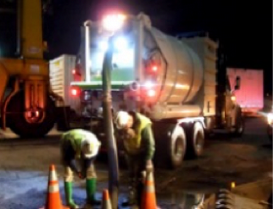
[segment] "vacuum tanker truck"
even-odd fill
[[[236,86],[231,87],[227,84],[224,92],[219,96],[216,91],[217,81],[217,70],[216,65],[218,44],[214,41],[207,37],[177,38],[167,35],[152,26],[148,16],[141,14],[137,16],[110,15],[100,22],[87,21],[82,28],[82,41],[76,64],[76,68],[71,72],[77,80],[72,81],[70,86],[71,96],[80,98],[81,109],[85,116],[89,117],[91,121],[91,129],[103,140],[104,135],[103,131],[102,102],[103,97],[102,86],[102,76],[103,60],[111,65],[112,108],[114,114],[119,110],[134,110],[143,113],[153,121],[153,127],[156,143],[156,153],[166,160],[166,164],[176,169],[182,162],[185,154],[194,157],[200,156],[203,152],[206,134],[217,128],[224,128],[227,132],[239,135],[243,134],[243,120],[240,107],[236,102],[233,91],[239,88],[240,80],[236,79]],[[105,53],[109,48],[110,41],[113,49],[113,56],[111,60],[104,60]],[[53,90],[55,83],[51,83]],[[217,103],[220,97],[222,102]]]

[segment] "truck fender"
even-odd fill
[[[14,87],[12,92],[7,96],[2,106],[1,111],[1,121],[2,127],[0,127],[4,130],[6,130],[6,113],[7,107],[11,99],[19,90],[19,81],[17,78],[14,83]]]

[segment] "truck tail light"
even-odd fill
[[[74,87],[72,87],[70,91],[72,96],[78,96],[79,94],[79,89],[78,89]]]
[[[144,98],[149,99],[147,100],[151,102],[155,101],[156,98],[159,94],[160,89],[159,88],[158,84],[153,81],[149,80],[147,81],[142,85],[142,89],[141,92],[143,92],[142,94]]]
[[[157,75],[157,73],[159,69],[158,65],[150,65],[146,68],[148,69],[146,70],[149,75]]]
[[[81,69],[82,69],[80,64],[75,65],[77,66],[72,70],[72,75],[73,81],[81,81],[82,77],[81,76]]]
[[[80,77],[81,73],[80,72],[80,68],[74,68],[72,71],[72,73],[75,77],[75,75],[79,75]]]
[[[150,89],[147,91],[147,95],[150,97],[154,97],[156,95],[156,91],[154,89]]]
[[[153,72],[157,72],[158,70],[158,66],[154,65],[153,65],[151,69]]]

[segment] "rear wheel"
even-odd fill
[[[184,131],[182,127],[180,126],[176,126],[171,136],[170,143],[169,148],[170,146],[170,154],[169,152],[171,165],[172,168],[176,168],[180,166],[182,163],[185,155],[186,147],[186,139]]]
[[[159,167],[163,166],[162,167],[170,169],[175,169],[182,165],[182,164],[186,150],[186,143],[185,134],[183,128],[175,123],[168,123],[164,121],[161,122],[153,124],[153,130],[155,138],[156,144],[155,161],[155,165]]]
[[[7,124],[12,131],[21,137],[42,137],[46,135],[53,127],[55,122],[56,122],[56,113],[55,109],[56,109],[54,102],[49,96],[47,99],[47,106],[45,109],[45,116],[44,120],[40,123],[31,123],[27,122],[24,116],[25,115],[24,108],[24,92],[20,91],[12,97],[8,104],[7,109],[8,114],[7,115]]]
[[[186,128],[187,147],[187,156],[191,158],[196,158],[202,155],[203,153],[205,141],[205,135],[203,127],[201,123],[200,122],[196,122],[192,124],[187,124],[185,128]]]
[[[244,132],[244,121],[242,116],[240,116],[237,122],[235,129],[234,135],[237,136],[242,136]]]

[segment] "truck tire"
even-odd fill
[[[242,116],[241,115],[238,119],[237,123],[235,128],[234,135],[240,137],[243,135],[244,131],[244,120]]]
[[[28,123],[24,117],[24,92],[20,91],[12,97],[8,104],[7,108],[7,112],[12,112],[11,114],[7,114],[7,124],[10,129],[16,134],[23,138],[29,137],[27,138],[41,137],[45,136],[53,127],[55,122],[56,122],[56,119],[55,114],[56,116],[55,108],[56,108],[53,100],[48,96],[48,104],[46,108],[46,115],[42,123]]]
[[[236,115],[236,123],[234,131],[232,134],[233,136],[237,137],[241,137],[243,135],[245,127],[244,122],[244,116],[243,118],[242,112],[240,108],[237,108]]]
[[[203,153],[205,141],[205,136],[204,129],[201,123],[199,122],[194,122],[196,123],[191,123],[183,124],[184,127],[186,131],[187,147],[186,153],[187,157],[192,158],[196,158],[202,155]]]
[[[173,131],[172,135],[171,136],[169,150],[170,148],[170,154],[171,168],[175,169],[175,168],[179,167],[182,163],[185,155],[186,149],[186,140],[185,133],[183,127],[177,125]]]
[[[155,156],[155,165],[158,167],[162,167],[173,170],[181,166],[185,155],[186,149],[186,140],[184,131],[182,127],[176,124],[160,122],[161,123],[154,123],[153,126],[153,130],[155,138],[156,149]]]

